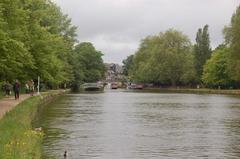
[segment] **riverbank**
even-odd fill
[[[42,152],[42,146],[41,144],[44,132],[40,131],[35,131],[33,127],[32,128],[32,123],[34,119],[37,115],[39,108],[65,92],[66,91],[50,91],[42,94],[42,96],[34,96],[22,102],[9,112],[8,111],[0,121],[0,158],[15,159],[40,159]]]
[[[146,91],[150,91],[163,92],[168,92],[172,93],[170,92],[179,93],[190,93],[201,94],[199,93],[204,94],[217,94],[234,95],[240,95],[240,90],[238,89],[227,90],[221,89],[209,89],[205,88],[195,89],[179,88],[145,88],[142,90]]]

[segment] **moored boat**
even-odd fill
[[[126,87],[129,89],[143,89],[144,87],[144,85],[142,84],[131,84]]]
[[[114,82],[112,82],[111,85],[111,89],[118,89],[118,83]]]

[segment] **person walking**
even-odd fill
[[[29,81],[28,80],[25,84],[25,93],[28,94],[29,92],[29,83],[28,85]]]
[[[20,83],[18,80],[16,80],[13,86],[13,90],[15,95],[15,100],[18,99],[19,99]]]
[[[2,90],[4,95],[6,96],[6,83],[5,81],[2,85]]]
[[[7,97],[9,97],[11,93],[11,84],[7,81],[5,85],[5,93]]]
[[[32,80],[30,80],[28,84],[31,97],[32,95],[33,97],[34,91],[34,81]]]

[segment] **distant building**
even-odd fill
[[[105,63],[106,71],[107,69],[106,74],[106,80],[107,82],[122,81],[124,77],[123,74],[123,67],[121,65],[112,63],[108,64],[110,63]]]

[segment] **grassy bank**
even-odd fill
[[[60,93],[56,91],[54,92],[49,92],[44,94],[42,99],[40,96],[35,96],[24,101],[17,106],[12,110],[5,115],[0,121],[0,158],[3,159],[40,159],[42,151],[41,149],[42,147],[41,143],[43,138],[44,133],[35,131],[32,126],[32,122],[37,114],[40,106],[49,101],[55,96],[56,96]]]
[[[167,92],[172,93],[170,92],[179,93],[194,93],[201,94],[199,93],[205,94],[203,93],[210,94],[217,94],[234,95],[240,95],[240,90],[236,90],[232,89],[233,90],[216,89],[207,89],[203,88],[199,89],[194,89],[178,88],[144,88],[145,91],[162,92]]]

